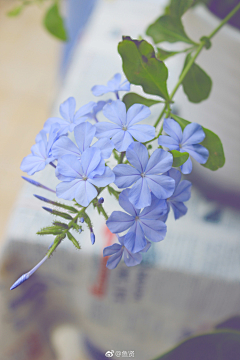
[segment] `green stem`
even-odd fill
[[[154,125],[155,129],[161,120],[162,118],[162,117],[164,114],[167,108],[167,104],[165,104],[165,105],[157,120]],[[153,141],[152,139],[151,141]]]
[[[108,216],[102,205],[101,206],[101,211],[104,216],[106,220],[108,220]]]
[[[208,37],[209,41],[225,24],[226,23],[231,19],[230,18],[234,16],[236,12],[240,9],[240,2],[220,23],[218,27],[214,30],[212,32]]]

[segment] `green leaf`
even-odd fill
[[[119,196],[121,192],[119,192],[115,190],[110,186],[108,185],[107,187],[109,194],[114,196],[117,200],[119,200]]]
[[[163,61],[170,57],[175,55],[181,53],[181,51],[167,51],[158,47],[157,48],[157,58],[162,61]]]
[[[72,242],[77,249],[81,249],[81,248],[78,242],[73,235],[69,232],[67,232],[68,239],[71,241],[72,241]]]
[[[22,11],[24,7],[25,6],[22,5],[18,6],[11,10],[7,13],[7,16],[12,17],[18,16]]]
[[[171,0],[170,6],[169,9],[171,15],[175,17],[179,17],[179,18],[192,6],[194,1],[192,0]]]
[[[186,162],[189,157],[189,154],[186,152],[184,152],[182,153],[176,150],[173,150],[169,152],[173,155],[173,162],[172,167],[178,167],[182,165]]]
[[[155,44],[165,41],[172,43],[177,42],[183,42],[192,44],[196,43],[190,39],[185,32],[184,28],[180,19],[181,18],[174,17],[170,15],[165,15],[160,17],[154,22],[154,23],[149,26],[146,32],[146,34],[152,38]]]
[[[53,35],[59,39],[63,41],[67,41],[67,35],[66,30],[64,26],[64,22],[63,19],[60,14],[58,6],[58,3],[56,3],[50,7],[46,13],[44,18],[43,23],[46,29]]]
[[[161,356],[154,360],[221,360],[235,360],[240,359],[240,332],[236,331],[218,331],[193,337],[183,342],[173,349]]]
[[[133,40],[129,37],[123,37],[123,41],[119,43],[118,47],[118,51],[122,58],[123,64],[123,70],[128,80],[133,84],[137,85],[141,85],[144,91],[149,94],[157,95],[165,99],[169,99],[167,87],[168,70],[164,63],[158,60],[155,55],[155,52],[151,44],[144,40],[139,41],[137,40]]]
[[[59,229],[58,227],[54,226],[48,226],[50,227],[46,227],[37,232],[38,235],[46,235],[50,234],[54,235],[58,235],[62,233],[63,229]]]
[[[66,213],[61,212],[54,210],[52,210],[52,214],[58,216],[59,216],[68,220],[72,220],[73,219],[72,216]]]
[[[135,93],[128,93],[123,97],[122,101],[125,103],[127,110],[134,104],[141,104],[145,105],[149,107],[153,105],[158,103],[162,103],[162,101],[157,101],[152,99],[148,99],[141,96]]]
[[[212,85],[212,81],[211,79],[201,67],[194,62],[182,82],[183,89],[189,100],[190,101],[194,103],[198,103],[208,98],[211,91]],[[184,71],[184,69],[191,58],[191,54],[187,54],[185,62],[183,69]]]
[[[200,144],[208,149],[209,153],[209,157],[206,163],[201,165],[213,171],[215,171],[223,166],[225,162],[225,157],[223,147],[221,141],[217,135],[211,131],[203,127],[202,128],[205,134],[205,138]],[[178,122],[182,129],[183,130],[184,129],[186,125],[190,124],[190,122],[186,120],[175,115],[171,114],[171,117]]]

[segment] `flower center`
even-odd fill
[[[141,177],[143,178],[147,175],[144,173],[145,172],[141,173]]]
[[[127,130],[127,126],[125,124],[122,128],[122,130],[126,131]]]
[[[183,145],[181,144],[179,144],[179,148],[181,149]]]
[[[139,216],[136,216],[135,219],[136,221],[139,220]]]
[[[84,175],[82,178],[85,182],[87,180],[87,176]]]

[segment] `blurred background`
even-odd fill
[[[89,91],[94,84],[104,84],[117,72],[121,72],[121,60],[117,52],[117,45],[122,35],[143,36],[146,27],[162,13],[167,0],[64,0],[61,5],[69,40],[65,43],[50,35],[42,25],[44,14],[49,6],[48,1],[36,1],[36,5],[26,7],[19,16],[9,18],[6,14],[19,3],[13,0],[0,0],[0,172],[0,244],[1,248],[0,317],[0,344],[7,344],[0,360],[85,360],[103,360],[105,351],[135,351],[136,360],[147,360],[166,350],[189,335],[210,329],[218,322],[240,312],[239,209],[239,167],[235,165],[239,160],[239,51],[240,37],[237,28],[239,21],[224,29],[223,36],[214,38],[211,53],[204,52],[198,62],[211,76],[214,84],[210,99],[198,105],[189,104],[181,89],[176,97],[176,110],[180,116],[197,122],[218,133],[223,142],[227,160],[225,168],[213,174],[201,167],[196,167],[192,178],[196,185],[189,208],[189,214],[170,232],[162,247],[154,248],[142,266],[129,270],[122,266],[109,274],[100,255],[103,245],[112,240],[103,228],[103,222],[95,225],[99,232],[100,241],[93,251],[88,246],[78,254],[65,245],[38,274],[13,293],[8,290],[14,280],[39,260],[48,246],[49,238],[40,240],[35,234],[39,227],[49,224],[49,217],[42,213],[40,204],[31,198],[35,189],[23,183],[20,162],[28,154],[36,136],[49,116],[57,116],[59,104],[70,96],[75,96],[78,106],[95,99]],[[203,6],[184,16],[187,31],[196,40],[218,24],[219,19]],[[179,60],[169,59],[169,87],[171,91],[182,68],[184,57],[180,55]],[[42,176],[33,178],[46,183],[45,179],[55,183],[47,169]],[[152,108],[152,122],[162,108],[157,106]],[[210,1],[213,12],[217,1]],[[170,219],[168,226],[174,228],[174,221]],[[138,87],[133,86],[132,90],[141,93]],[[219,18],[226,15],[218,13]]]

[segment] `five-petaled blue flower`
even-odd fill
[[[74,135],[77,146],[67,137],[62,137],[58,139],[53,146],[52,149],[53,156],[57,159],[61,158],[63,156],[68,154],[76,156],[80,159],[82,154],[91,144],[96,132],[96,127],[88,122],[83,123],[78,125],[74,128]],[[96,148],[100,149],[102,158],[106,159],[110,157],[114,146],[112,141],[107,138],[102,138],[93,144],[91,148]]]
[[[156,149],[149,159],[148,154],[148,150],[142,143],[135,142],[131,144],[126,152],[126,156],[129,162],[132,166],[125,164],[118,164],[113,170],[116,176],[115,183],[119,188],[125,188],[133,185],[129,192],[129,199],[134,206],[139,209],[143,208],[151,204],[151,192],[159,199],[166,199],[172,195],[175,187],[175,181],[170,177],[162,174],[171,169],[173,159],[172,154],[161,149]]]
[[[160,135],[158,141],[159,145],[166,147],[170,150],[177,150],[181,152],[186,152],[190,154],[195,160],[201,164],[205,164],[208,158],[209,154],[208,150],[198,143],[203,141],[205,137],[205,134],[202,128],[199,124],[195,123],[188,124],[182,132],[180,125],[174,120],[169,118],[164,120],[163,129],[169,136],[164,135]],[[183,174],[189,174],[192,170],[192,164],[190,156],[187,161],[180,167]]]
[[[103,252],[103,256],[111,256],[108,260],[106,265],[109,269],[113,269],[117,267],[117,266],[121,260],[122,256],[124,256],[124,260],[126,265],[129,266],[134,266],[140,264],[142,260],[142,254],[140,253],[147,252],[151,245],[151,244],[148,240],[146,246],[142,251],[137,253],[133,253],[128,250],[125,245],[125,240],[126,236],[122,236],[122,237],[118,236],[118,239],[120,244],[116,243],[112,245],[105,248],[104,248]]]
[[[95,125],[97,129],[96,137],[100,139],[104,137],[112,138],[115,148],[120,152],[126,151],[129,145],[134,142],[133,138],[140,142],[148,141],[154,138],[155,134],[155,127],[148,125],[143,125],[135,124],[147,118],[151,113],[148,107],[144,105],[139,104],[135,104],[130,107],[126,113],[126,105],[120,100],[116,100],[111,103],[106,105],[103,109],[103,113],[105,117],[109,119],[112,122],[100,122]]]
[[[190,199],[191,195],[191,186],[192,186],[191,182],[187,180],[182,180],[181,182],[181,173],[176,169],[171,168],[166,174],[167,175],[171,177],[175,180],[175,188],[174,192],[171,197],[170,197],[166,200],[168,208],[168,212],[170,211],[170,207],[172,208],[174,215],[175,219],[177,219],[186,214],[188,209],[187,208],[184,204],[183,202],[187,201]]]
[[[126,79],[121,85],[121,75],[122,74],[118,73],[114,75],[114,76],[109,82],[108,80],[107,86],[103,85],[97,85],[93,86],[91,90],[94,96],[100,96],[109,92],[113,92],[116,94],[117,98],[119,98],[118,93],[120,91],[129,91],[130,89],[130,84]]]
[[[152,197],[151,206],[146,207],[141,211],[135,208],[129,200],[130,189],[126,189],[119,195],[119,205],[129,214],[119,211],[114,211],[110,216],[106,223],[109,229],[113,233],[121,233],[129,229],[128,233],[125,236],[124,245],[130,252],[135,253],[141,251],[146,247],[147,243],[146,237],[153,242],[158,242],[164,239],[166,232],[166,224],[158,219],[167,211],[166,201],[157,199],[153,194],[149,195]]]
[[[59,123],[61,127],[63,132],[65,133],[69,131],[71,132],[74,130],[75,126],[81,123],[86,121],[88,119],[88,115],[87,114],[91,112],[96,103],[92,101],[83,106],[77,111],[75,113],[76,106],[76,102],[74,97],[69,97],[68,99],[61,104],[59,110],[62,117],[63,118],[57,117],[52,117],[47,119],[44,125],[44,130],[48,133],[51,126],[51,125],[55,123]]]
[[[33,145],[31,149],[31,154],[25,157],[22,161],[20,168],[23,171],[28,173],[28,175],[32,175],[36,172],[43,170],[45,166],[56,159],[52,153],[52,148],[54,144],[60,137],[64,138],[67,136],[62,136],[62,130],[59,124],[57,122],[51,126],[49,135],[47,140],[47,133],[42,129],[36,137],[36,144]]]
[[[113,182],[115,177],[113,171],[109,167],[105,166],[104,160],[102,159],[100,150],[92,147],[93,148],[87,148],[81,155],[80,161],[75,155],[65,155],[59,159],[56,171],[56,175],[62,182],[57,185],[56,192],[57,196],[66,200],[71,200],[75,199],[80,205],[86,207],[96,197],[98,193],[94,185],[102,187],[107,185]]]

